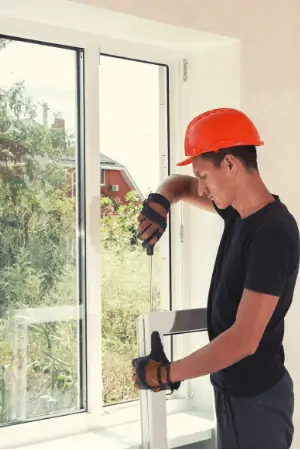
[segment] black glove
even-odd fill
[[[139,236],[143,241],[143,247],[148,248],[153,247],[160,238],[165,231],[167,226],[167,216],[170,209],[170,203],[167,198],[157,193],[151,193],[148,197],[143,203],[143,207],[139,216],[138,219],[140,223],[139,228]],[[157,208],[161,210],[160,206],[164,208],[163,212],[164,215],[154,209],[154,204],[161,205]]]
[[[170,377],[170,363],[165,354],[163,348],[160,337],[158,332],[153,332],[151,338],[151,351],[149,355],[145,357],[141,357],[137,358],[132,361],[133,371],[133,381],[136,388],[158,392],[162,390],[171,390],[171,391],[179,389],[181,382],[171,382]]]

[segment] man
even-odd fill
[[[195,118],[188,126],[185,138],[185,152],[187,159],[178,165],[192,164],[195,177],[175,175],[168,177],[155,194],[151,194],[145,202],[139,220],[139,231],[144,246],[154,246],[166,228],[166,218],[171,205],[181,200],[186,201],[206,210],[218,213],[224,222],[224,229],[215,263],[208,297],[207,324],[210,343],[183,359],[171,363],[152,354],[145,358],[138,358],[133,373],[133,380],[137,388],[150,389],[156,392],[163,389],[178,389],[181,381],[210,374],[214,389],[219,443],[219,448],[290,448],[293,435],[293,410],[294,406],[293,383],[284,363],[283,337],[284,333],[284,319],[291,304],[299,266],[299,231],[295,220],[279,197],[271,194],[260,177],[257,165],[256,146],[263,145],[257,130],[251,120],[241,112],[227,107],[206,112]]]

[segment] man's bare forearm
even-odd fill
[[[171,364],[170,373],[170,377],[173,382],[196,378],[210,374],[228,367],[254,352],[250,349],[247,341],[240,338],[241,334],[236,328],[232,327],[205,346],[186,357]]]
[[[205,210],[211,211],[215,211],[212,203],[207,197],[203,197],[199,196],[198,191],[198,181],[196,177],[185,175],[180,175],[176,174],[170,176],[162,183],[157,192],[164,196],[169,200],[171,204],[175,204],[180,201],[185,201],[195,206]]]
[[[189,194],[193,181],[192,177],[181,175],[171,175],[165,179],[158,189],[158,192],[166,197],[170,202],[172,204],[176,203]]]

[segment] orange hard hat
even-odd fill
[[[188,158],[176,165],[183,166],[191,163],[193,157],[212,151],[216,152],[220,149],[236,146],[244,146],[248,145],[259,146],[265,144],[261,140],[258,132],[252,121],[242,112],[238,110],[230,108],[218,108],[203,113],[194,118],[188,125],[185,136],[185,154]]]

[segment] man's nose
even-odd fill
[[[207,189],[204,183],[199,178],[198,183],[198,192],[199,196],[203,196],[207,195]]]

